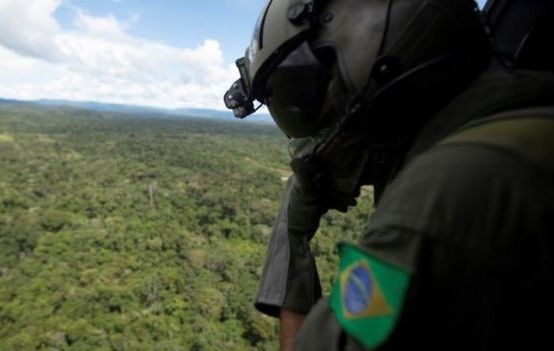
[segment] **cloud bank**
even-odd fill
[[[208,39],[195,48],[180,48],[132,36],[128,32],[129,24],[113,16],[95,17],[80,9],[74,9],[73,28],[64,30],[53,15],[61,4],[61,0],[0,0],[0,97],[27,100],[42,99],[40,98],[95,101],[153,106],[168,108],[189,107],[223,109],[221,96],[236,75],[234,66],[224,62],[222,51],[217,41]]]

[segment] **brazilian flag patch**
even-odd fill
[[[407,271],[371,256],[371,254],[353,245],[341,242],[338,246],[340,258],[339,273],[331,293],[330,303],[338,322],[346,332],[367,348],[371,349],[376,347],[385,341],[394,328],[403,302],[409,279],[409,275]]]

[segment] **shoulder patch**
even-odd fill
[[[362,317],[381,316],[389,315],[392,311],[385,298],[379,285],[379,282],[375,280],[374,276],[368,264],[364,261],[360,261],[355,263],[344,272],[341,276],[341,280],[340,284],[343,314],[349,319]]]
[[[338,322],[345,331],[367,348],[375,348],[387,339],[394,327],[403,302],[410,275],[405,271],[399,268],[374,257],[362,249],[350,244],[342,243],[339,246],[340,263],[339,272],[331,294],[330,303]]]

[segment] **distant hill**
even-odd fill
[[[59,106],[72,107],[81,109],[105,112],[113,112],[131,114],[141,114],[139,115],[150,114],[165,115],[175,117],[195,117],[225,120],[235,120],[233,114],[229,111],[193,108],[167,109],[151,107],[146,106],[105,103],[90,101],[82,101],[54,100],[46,99],[27,101],[4,99],[0,99],[0,105],[17,105],[32,104],[46,106]],[[260,113],[245,119],[245,121],[252,122],[272,123],[271,117],[267,114]]]
[[[17,100],[3,99],[0,98],[0,105],[23,105],[28,103],[29,102],[21,101]]]

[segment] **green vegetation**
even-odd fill
[[[272,126],[190,119],[172,120],[159,118],[96,113],[71,109],[37,108],[29,106],[2,106],[0,110],[0,350],[276,350],[276,322],[256,312],[252,306],[268,239],[288,172],[285,138]],[[330,213],[312,245],[322,272],[324,288],[329,288],[336,262],[334,243],[341,239],[354,240],[362,230],[370,211],[370,191],[365,191],[360,205],[347,215]]]

